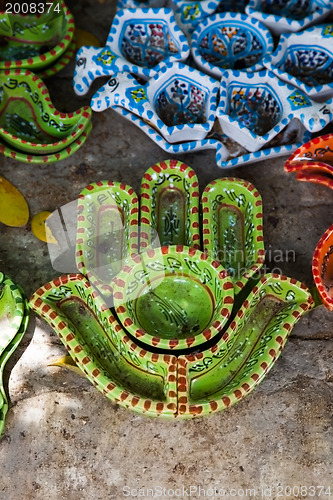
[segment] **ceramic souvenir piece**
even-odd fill
[[[254,18],[241,13],[221,13],[206,18],[196,26],[191,38],[191,53],[195,63],[201,71],[205,72],[218,79],[220,79],[225,69],[239,69],[247,71],[257,71],[263,68],[263,58],[273,50],[273,39],[268,29],[260,22]]]
[[[218,82],[197,70],[182,63],[170,63],[159,64],[159,70],[156,76],[152,78],[144,85],[140,84],[128,73],[120,73],[116,75],[94,95],[91,101],[91,106],[94,111],[102,111],[110,107],[117,106],[124,108],[148,122],[170,143],[192,140],[203,140],[214,125],[216,111],[217,97],[219,86]]]
[[[190,36],[198,23],[208,16],[213,15],[220,4],[220,0],[202,0],[198,1],[194,0],[172,0],[172,6],[175,13],[175,18],[177,23],[185,34],[190,38]]]
[[[87,128],[91,120],[91,109],[87,106],[83,107],[72,113],[62,113],[53,107],[47,87],[39,77],[28,70],[21,70],[4,70],[1,75],[0,92],[0,139],[11,147],[21,151],[33,154],[53,153],[63,150],[74,142]]]
[[[118,11],[113,20],[105,47],[101,48],[90,46],[82,46],[76,55],[76,66],[74,74],[74,90],[79,96],[87,93],[93,81],[100,76],[112,75],[122,71],[132,73],[145,79],[149,79],[156,75],[156,66],[163,61],[183,61],[189,56],[189,46],[184,35],[176,23],[171,9],[127,9]]]
[[[277,275],[266,275],[258,283],[245,301],[221,339],[216,345],[201,353],[178,357],[178,373],[182,375],[178,388],[178,399],[181,403],[177,406],[179,415],[185,417],[197,416],[217,412],[231,406],[245,397],[261,382],[278,358],[294,325],[304,313],[313,307],[313,299],[305,285],[293,279]]]
[[[106,296],[110,296],[112,292],[111,285],[112,280],[123,266],[124,260],[129,256],[138,252],[139,203],[137,195],[131,187],[123,183],[108,181],[100,181],[89,185],[80,193],[77,211],[76,265],[79,272],[86,275],[90,282]]]
[[[302,145],[286,162],[284,167],[287,172],[296,172],[296,176],[297,180],[311,182],[325,186],[333,190],[333,134],[328,134],[323,136],[317,137]],[[312,269],[315,284],[318,290],[321,300],[328,309],[333,310],[333,225],[324,234],[317,245],[313,256]]]
[[[73,57],[76,51],[76,45],[75,41],[71,43],[68,49],[62,56],[49,66],[48,66],[37,72],[37,75],[43,80],[44,80],[54,75],[59,72],[63,69],[69,64]]]
[[[311,28],[300,33],[294,33],[281,36],[279,43],[276,49],[273,53],[266,56],[264,60],[264,65],[283,81],[288,82],[300,89],[308,96],[315,101],[322,102],[333,96],[333,25],[321,25],[323,26]]]
[[[147,0],[143,1],[135,0],[118,0],[116,8],[118,9],[116,10],[126,9],[131,8],[129,9],[138,8],[160,8],[166,6],[167,2],[166,0]]]
[[[160,246],[171,245],[184,245],[200,249],[199,212],[199,188],[197,176],[190,167],[178,160],[167,160],[155,164],[146,171],[142,179],[140,195],[140,247],[142,251],[152,244],[152,228],[157,232]]]
[[[295,32],[303,30],[312,25],[323,21],[328,14],[332,11],[332,5],[331,0],[300,0],[296,1],[292,0],[249,0],[248,4],[245,8],[245,12],[249,15],[263,22],[269,28],[273,35],[279,36],[282,33]]]
[[[262,254],[261,199],[255,188],[245,181],[229,178],[224,190],[224,180],[218,181],[204,191],[202,203],[203,219],[212,216],[204,209],[210,205],[215,212],[220,208],[238,231],[233,238],[228,238],[228,260],[235,269],[235,253],[231,248],[233,239],[239,249],[240,225],[257,240],[255,244],[248,239],[244,244],[248,249],[253,244],[254,250],[248,252],[248,271],[242,277],[247,285],[233,287],[231,279],[217,261],[213,263],[208,251],[203,252],[183,245],[152,248],[128,259],[121,271],[114,280],[115,313],[111,311],[105,300],[83,275],[65,275],[47,284],[36,292],[30,300],[30,306],[52,326],[68,349],[73,359],[88,379],[111,400],[142,413],[175,418],[188,418],[219,411],[242,399],[263,379],[278,357],[293,326],[302,314],[314,307],[314,302],[307,288],[296,280],[276,275],[254,276],[252,266],[260,267]],[[177,183],[177,175],[184,179],[188,175],[190,186],[182,189],[192,197],[193,206],[197,206],[196,201],[198,188],[190,169],[180,162],[160,162],[148,170],[142,181],[143,202],[144,213],[152,220],[149,210],[158,211],[155,201],[151,206],[149,196],[160,202],[161,193]],[[199,333],[210,321],[214,329],[218,329],[228,315],[230,320],[210,340]],[[220,318],[214,323],[212,303],[217,300],[224,301]],[[97,206],[108,205],[105,198],[106,186],[102,184],[100,193],[96,182]],[[184,208],[182,203],[178,208],[174,205],[178,218],[182,220]],[[227,222],[221,217],[219,221],[221,231],[225,229]],[[136,323],[140,324],[140,332],[130,332]],[[203,240],[207,235],[207,224],[203,221]],[[93,227],[96,217],[86,212]],[[214,184],[218,192],[212,197]],[[169,338],[158,337],[168,332]],[[223,273],[214,281],[221,268]],[[187,339],[176,337],[188,334]],[[223,204],[223,195],[229,202]],[[163,188],[159,192],[159,180]],[[84,230],[88,237],[88,225]],[[217,218],[211,217],[212,225]],[[111,241],[106,238],[103,244]],[[178,358],[172,356],[176,351]]]
[[[10,147],[5,144],[0,142],[0,153],[7,157],[24,163],[39,164],[48,164],[57,162],[66,159],[76,152],[79,148],[83,146],[87,139],[92,129],[92,125],[93,124],[89,123],[86,129],[74,142],[69,145],[64,149],[55,153],[45,154],[31,154],[25,153],[21,151]]]
[[[8,14],[6,22],[1,24],[3,37],[0,49],[0,69],[17,68],[28,68],[35,71],[40,70],[54,62],[62,56],[68,49],[72,41],[74,33],[74,19],[70,11],[62,0],[57,3],[60,12],[56,11],[51,8],[46,12],[38,16],[34,14],[29,15],[25,14]],[[7,36],[4,31],[5,26],[9,32]]]
[[[8,409],[8,401],[4,386],[3,373],[5,365],[19,344],[26,330],[29,319],[29,310],[27,306],[27,302],[20,287],[13,282],[9,277],[0,272],[0,436],[4,428],[5,419]]]
[[[222,178],[211,182],[206,187],[202,196],[202,222],[203,244],[204,251],[209,253],[210,258],[218,260],[226,269],[232,277],[236,294],[240,291],[251,277],[258,273],[264,262],[265,258],[263,231],[262,199],[259,193],[252,184],[245,180],[234,178]]]
[[[317,245],[313,256],[312,269],[314,280],[322,301],[329,310],[333,311],[333,225],[331,225],[321,238]]]
[[[124,328],[142,343],[163,349],[180,350],[204,344],[220,332],[230,316],[233,306],[234,298],[233,285],[224,268],[216,261],[210,259],[207,254],[193,248],[177,245],[148,250],[126,261],[124,267],[114,280],[113,286],[115,311]]]
[[[128,337],[100,294],[92,287],[82,274],[69,274],[60,277],[48,283],[36,291],[30,300],[30,306],[39,315],[46,320],[57,333],[74,361],[90,381],[110,400],[138,412],[156,416],[172,416],[177,409],[176,376],[176,360],[175,356],[152,353],[140,348]]]
[[[321,131],[333,118],[333,98],[323,104],[314,102],[298,89],[278,79],[272,72],[265,70],[254,73],[226,70],[221,80],[220,95],[220,100],[217,112],[217,117],[224,133],[236,140],[251,152],[258,151],[281,132],[293,118],[300,120],[306,129],[311,132]]]
[[[284,166],[284,169],[288,172],[296,172],[297,180],[308,181],[324,185],[333,189],[333,133],[317,137],[303,144],[289,157]]]
[[[310,138],[310,133],[306,131],[298,120],[293,121],[281,132],[285,137],[287,142],[280,145],[267,147],[252,153],[249,152],[229,137],[220,135],[218,139],[211,138],[198,141],[189,141],[172,144],[166,141],[162,135],[157,130],[137,116],[125,109],[118,106],[112,106],[113,110],[130,121],[138,127],[157,145],[167,153],[175,155],[201,151],[208,149],[216,150],[216,162],[218,167],[224,169],[239,167],[248,164],[262,161],[273,158],[290,155],[294,151]],[[288,128],[290,134],[285,132]]]

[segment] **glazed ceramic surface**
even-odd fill
[[[291,330],[303,313],[313,306],[313,300],[305,286],[295,280],[277,275],[267,275],[260,280],[247,298],[224,334],[220,342],[207,350],[195,355],[182,356],[178,358],[179,372],[182,376],[182,383],[179,389],[178,397],[181,402],[178,411],[181,416],[201,415],[222,410],[234,404],[250,393],[265,376],[278,358]]]
[[[188,141],[172,144],[166,141],[162,135],[154,128],[139,117],[127,110],[118,106],[112,106],[113,110],[133,123],[163,150],[170,154],[182,154],[210,149],[216,150],[216,162],[218,167],[224,169],[233,168],[256,162],[260,162],[269,159],[289,155],[310,138],[310,133],[305,130],[298,120],[294,120],[274,138],[273,143],[270,143],[265,147],[255,152],[251,153],[237,143],[232,139],[226,135],[220,136],[216,139],[212,138],[195,141]],[[275,141],[280,135],[282,139],[281,145],[274,145]]]
[[[202,234],[205,246],[210,237],[207,228],[211,228],[214,236],[217,226],[221,236],[217,244],[224,247],[225,261],[232,272],[237,266],[235,249],[245,247],[247,272],[240,277],[228,277],[223,267],[209,255],[211,251],[202,252],[195,248],[181,245],[152,248],[148,237],[146,250],[123,261],[123,267],[110,288],[116,306],[114,312],[106,299],[105,288],[94,288],[83,275],[65,275],[39,289],[30,300],[31,307],[49,322],[59,335],[75,362],[89,379],[111,400],[140,412],[174,418],[187,418],[219,411],[242,399],[261,381],[278,357],[295,322],[314,305],[311,295],[304,285],[292,279],[277,275],[255,276],[255,270],[261,268],[263,253],[260,196],[252,185],[239,179],[225,178],[211,184],[204,190],[201,209],[203,221]],[[172,160],[152,165],[142,179],[141,221],[146,218],[143,235],[149,224],[156,229],[161,239],[166,236],[165,228],[180,228],[186,219],[187,231],[179,231],[182,239],[197,234],[197,215],[188,213],[187,204],[197,208],[198,187],[194,172],[181,162]],[[113,190],[122,189],[114,183],[97,183],[88,187],[85,196],[96,190],[97,197],[90,212],[88,204],[78,216],[78,237],[89,238],[94,234],[99,208],[117,205]],[[163,191],[169,200],[170,192],[178,193],[170,202],[173,208],[172,217],[168,217]],[[104,238],[102,245],[107,260],[109,247],[113,239]],[[140,241],[133,235],[124,241],[132,247]],[[123,190],[135,196],[132,189],[123,185]],[[89,219],[89,224],[79,218],[82,213]],[[104,221],[109,228],[111,217]]]
[[[316,23],[317,24],[323,20],[333,9],[332,4],[330,0],[300,0],[296,1],[292,0],[250,0],[245,10],[248,15],[252,16],[261,21],[268,27],[273,34],[277,36],[282,33],[295,32],[302,30]]]
[[[273,39],[268,29],[259,21],[244,14],[238,13],[222,13],[205,18],[202,22],[198,24],[191,37],[191,51],[194,61],[199,68],[203,71],[218,79],[220,79],[225,69],[240,69],[248,71],[257,71],[263,68],[263,58],[273,50]]]
[[[216,13],[225,12],[244,12],[244,9],[248,0],[173,0],[170,3],[175,12],[175,17],[178,24],[184,32],[190,38],[195,27],[208,16],[211,16]]]
[[[42,80],[49,78],[59,72],[70,63],[76,51],[76,44],[74,40],[67,50],[55,61],[50,65],[38,71],[37,74]]]
[[[274,53],[265,57],[264,65],[282,80],[290,83],[300,89],[313,100],[322,102],[333,96],[333,25],[321,25],[323,26],[311,28],[300,33],[282,35],[277,48]]]
[[[127,9],[117,12],[113,20],[105,47],[100,48],[85,46],[81,47],[77,54],[74,78],[74,90],[79,96],[87,93],[93,81],[100,76],[111,75],[123,71],[148,79],[156,75],[156,66],[163,61],[170,61],[185,60],[189,54],[189,46],[184,35],[176,23],[171,9]]]
[[[122,406],[129,407],[139,412],[154,415],[172,416],[177,411],[176,382],[176,358],[170,355],[162,355],[146,351],[137,346],[122,329],[116,318],[108,308],[101,296],[82,275],[71,274],[62,276],[39,289],[30,300],[30,306],[56,330],[72,358],[89,380],[107,397]]]
[[[323,136],[317,137],[302,145],[286,162],[284,167],[287,172],[296,172],[296,176],[297,180],[311,182],[327,187],[333,190],[333,134],[328,134]],[[323,235],[317,245],[313,257],[312,266],[313,278],[323,304],[329,309],[333,311],[333,225]]]
[[[63,55],[70,45],[74,34],[74,20],[70,11],[67,7],[64,2],[59,2],[60,9],[59,13],[50,9],[50,13],[45,13],[38,17],[34,15],[7,14],[6,22],[1,24],[3,39],[0,49],[0,69],[17,68],[27,68],[35,70],[39,70],[49,65]]]
[[[110,287],[112,280],[123,266],[123,262],[129,256],[138,251],[139,200],[133,188],[122,183],[107,181],[101,181],[89,185],[80,193],[77,214],[76,266],[79,271],[87,276],[93,285],[102,289],[104,294],[108,296],[113,292]]]
[[[189,140],[202,140],[213,126],[215,118],[218,88],[219,83],[197,70],[182,63],[169,63],[161,63],[157,75],[144,85],[139,84],[129,73],[120,73],[114,77],[94,95],[91,101],[91,106],[94,111],[102,111],[115,105],[125,108],[151,124],[170,143]]]
[[[317,245],[313,256],[312,269],[314,280],[322,300],[325,305],[329,310],[333,311],[333,225],[331,225],[321,238]]]
[[[143,343],[164,349],[178,350],[203,344],[212,338],[223,328],[231,313],[233,305],[233,285],[224,268],[216,261],[210,260],[207,254],[192,248],[179,245],[149,250],[126,261],[124,267],[116,277],[113,286],[115,310],[120,322],[133,335]]]
[[[62,113],[55,109],[52,103],[46,86],[38,76],[27,70],[4,70],[2,74],[0,86],[0,136],[4,143],[21,151],[34,154],[53,153],[63,150],[70,145],[87,129],[91,119],[91,109],[87,106],[79,109],[73,113]]]
[[[202,224],[204,251],[208,252],[209,256],[220,261],[232,277],[236,292],[240,290],[253,275],[259,271],[265,261],[265,255],[263,234],[262,203],[261,196],[254,186],[245,180],[233,178],[225,178],[213,181],[205,187],[202,197],[202,211],[203,215]]]
[[[18,346],[26,330],[29,319],[29,311],[26,300],[20,287],[13,282],[9,277],[0,272],[0,436],[4,428],[6,415],[8,410],[8,399],[4,388],[3,373],[6,363]]]
[[[199,214],[199,186],[196,174],[190,167],[178,160],[167,160],[158,163],[149,168],[145,173],[141,183],[140,200],[140,247],[142,251],[152,244],[152,229],[157,232],[160,246],[171,245],[184,245],[200,249]]]
[[[141,1],[135,0],[118,0],[117,5],[117,10],[125,9],[130,8],[130,9],[135,8],[159,8],[163,7],[167,4],[167,0],[148,0],[140,2]]]
[[[329,187],[333,187],[333,134],[327,134],[315,138],[301,145],[286,161],[284,167],[287,172],[296,172],[296,175],[299,180],[308,180],[326,185]]]
[[[76,152],[79,148],[83,146],[87,139],[90,133],[92,128],[92,124],[90,122],[86,130],[72,143],[63,149],[55,153],[45,154],[31,154],[25,153],[21,151],[8,146],[4,143],[0,142],[0,153],[9,158],[11,158],[24,163],[39,164],[45,164],[54,163],[60,161],[69,157]]]
[[[257,151],[275,137],[290,122],[292,118],[300,120],[305,127],[311,132],[320,131],[332,120],[333,114],[332,98],[324,104],[316,103],[309,98],[298,89],[280,80],[271,72],[266,70],[255,73],[250,73],[226,70],[221,80],[220,101],[217,111],[217,117],[225,134],[236,139],[250,151]]]

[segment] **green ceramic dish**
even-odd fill
[[[314,305],[312,297],[306,286],[295,280],[280,275],[266,275],[260,281],[244,302],[220,342],[208,350],[196,355],[178,357],[178,374],[182,376],[178,388],[178,400],[182,402],[178,408],[180,416],[191,416],[202,415],[222,410],[241,400],[255,388],[265,376],[278,358],[294,325],[304,313]]]
[[[219,261],[233,277],[236,293],[240,290],[253,275],[259,271],[263,264],[265,259],[263,232],[262,199],[255,187],[247,181],[235,178],[222,178],[211,182],[204,190],[201,201],[203,218],[202,222],[203,242],[204,251],[208,252],[211,258]]]
[[[2,273],[0,273],[0,356],[4,350],[12,340],[20,327],[24,313],[24,302],[21,294],[16,284],[12,282],[9,278]]]
[[[44,80],[53,76],[60,71],[69,64],[73,57],[76,52],[76,45],[75,41],[73,41],[67,51],[63,54],[55,61],[51,65],[44,68],[36,73],[42,80]]]
[[[35,312],[46,320],[57,332],[72,358],[86,376],[106,397],[122,406],[129,407],[136,411],[153,415],[173,416],[177,410],[176,373],[176,357],[169,355],[161,355],[148,352],[134,344],[125,333],[105,303],[102,297],[81,274],[71,274],[62,276],[36,291],[30,300],[30,305]]]
[[[168,245],[185,245],[200,249],[199,214],[199,186],[196,174],[190,167],[178,160],[169,160],[157,163],[148,169],[143,177],[141,185],[140,207],[141,211],[140,224],[141,229],[140,248],[144,249],[151,244],[152,227],[157,231],[161,246]]]
[[[9,146],[21,151],[33,154],[54,153],[62,150],[75,141],[91,121],[92,112],[90,107],[85,106],[72,113],[62,113],[55,109],[52,104],[48,90],[43,81],[35,74],[27,70],[17,70],[13,71],[5,70],[2,75],[0,86],[0,136]]]
[[[106,181],[90,185],[81,193],[78,221],[78,251],[87,251],[77,256],[77,266],[88,275],[89,267],[105,263],[106,274],[92,279],[107,278],[98,293],[82,275],[67,275],[45,285],[35,293],[30,302],[32,308],[49,322],[69,350],[74,361],[91,381],[111,400],[143,413],[178,418],[188,418],[220,411],[241,400],[259,384],[278,358],[291,330],[300,317],[314,306],[313,298],[305,285],[293,279],[269,274],[261,279],[255,273],[263,264],[264,250],[262,236],[262,202],[259,194],[252,185],[239,179],[219,179],[207,186],[202,199],[204,252],[180,245],[152,248],[149,234],[143,242],[151,247],[137,256],[137,227],[138,212],[135,192],[128,186]],[[154,224],[161,239],[165,236],[164,222],[168,207],[169,193],[188,166],[172,161],[159,164],[148,170],[142,181],[141,216],[145,231]],[[226,243],[226,262],[232,271],[238,263],[233,245],[244,250],[246,270],[240,276],[215,278],[221,268],[219,261],[211,265],[212,255]],[[181,180],[179,192],[194,193],[193,202],[179,203],[183,198],[177,191],[174,207],[176,219],[185,221],[184,206],[197,207],[198,185],[186,190]],[[122,256],[132,252],[131,258],[121,263],[125,264],[110,287],[105,286],[112,275],[106,272],[113,254]],[[121,240],[108,231],[96,240],[100,228],[111,228],[115,215],[123,231],[127,230],[127,238]],[[124,209],[122,190],[132,197],[133,214]],[[222,320],[214,318],[214,297],[225,303],[220,306]],[[149,372],[145,379],[146,383],[125,363]],[[149,377],[162,372],[159,389]],[[111,312],[101,293],[116,305],[115,313]],[[188,216],[184,235],[200,233],[195,223],[193,233],[189,231]],[[213,324],[213,330],[206,336],[208,320]],[[215,319],[223,324],[214,326]],[[230,293],[234,287],[235,297]]]
[[[1,34],[4,35],[3,42],[0,49],[0,69],[28,68],[36,71],[41,69],[55,61],[69,48],[74,34],[74,19],[70,11],[63,1],[59,1],[61,13],[54,12],[46,13],[39,16],[35,15],[29,15],[11,14],[7,17],[6,22],[1,24]],[[8,34],[6,37],[4,30],[7,26]]]
[[[80,194],[78,208],[76,254],[76,265],[79,272],[85,274],[92,284],[108,296],[112,293],[111,282],[114,277],[121,269],[125,258],[138,252],[138,228],[139,200],[132,187],[122,183],[106,181],[89,184]]]
[[[63,160],[69,157],[73,154],[86,142],[87,138],[90,133],[93,125],[89,123],[86,131],[81,134],[76,140],[64,149],[56,153],[45,155],[35,155],[27,154],[9,147],[4,144],[0,142],[0,153],[7,157],[26,163],[39,164],[47,164],[52,163]]]
[[[27,328],[29,320],[30,312],[26,299],[20,287],[14,283],[6,276],[0,273],[0,435],[2,434],[5,424],[5,419],[9,408],[7,395],[4,387],[3,374],[6,363],[12,355],[18,346]]]
[[[124,328],[143,343],[155,347],[172,350],[181,350],[204,344],[215,336],[225,325],[232,311],[234,300],[233,285],[224,268],[216,261],[209,261],[207,254],[193,248],[179,246],[166,246],[159,249],[151,249],[126,261],[124,267],[118,274],[113,283],[113,298],[116,313]]]

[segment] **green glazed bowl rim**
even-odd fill
[[[42,79],[46,79],[51,77],[60,71],[66,66],[68,65],[74,55],[76,51],[76,43],[74,39],[68,49],[57,59],[51,64],[44,68],[37,71],[36,74]]]
[[[87,127],[92,118],[92,109],[88,106],[84,106],[73,112],[65,113],[58,111],[53,104],[47,87],[40,77],[29,70],[23,69],[18,70],[6,70],[2,72],[5,77],[16,79],[27,79],[30,87],[31,91],[35,90],[39,94],[40,100],[45,106],[50,117],[56,117],[70,123],[74,126],[78,124],[74,131],[66,137],[62,139],[56,138],[55,142],[46,144],[29,142],[14,135],[5,130],[4,128],[0,127],[0,134],[7,143],[9,147],[13,147],[21,152],[31,153],[32,155],[36,155],[36,150],[42,150],[37,154],[50,153],[54,153],[61,150],[78,138]]]
[[[148,235],[145,233],[145,229],[151,228],[151,220],[154,209],[153,205],[154,199],[152,191],[152,186],[156,180],[155,177],[167,174],[181,176],[183,181],[187,178],[188,184],[188,189],[189,197],[186,217],[188,217],[189,223],[186,229],[187,245],[201,250],[200,240],[199,219],[199,184],[197,176],[194,170],[182,161],[175,159],[170,159],[164,161],[158,162],[154,164],[146,170],[143,176],[140,189],[140,248],[143,252],[147,248],[149,241]]]
[[[7,346],[2,352],[0,356],[0,399],[2,399],[2,403],[0,403],[0,437],[4,429],[6,416],[9,408],[7,396],[3,384],[3,374],[5,366],[7,362],[15,351],[19,345],[27,329],[29,323],[30,317],[30,309],[26,298],[23,291],[19,285],[17,285],[18,289],[21,294],[23,302],[23,314],[21,323],[15,335]]]
[[[5,347],[1,348],[2,341],[0,344],[0,357],[2,352],[13,339],[19,329],[23,319],[24,313],[24,301],[21,293],[17,285],[6,275],[0,272],[0,285],[8,287],[10,291],[10,301],[15,305],[15,310],[14,317],[10,319],[11,325],[15,331],[14,335],[12,335],[7,339],[7,343]],[[3,296],[0,292],[0,301],[2,300]],[[0,330],[0,337],[2,333]],[[6,341],[6,339],[3,340]]]
[[[34,155],[15,150],[4,144],[0,142],[0,153],[4,154],[4,156],[24,163],[39,164],[47,164],[52,163],[63,160],[69,157],[77,151],[86,141],[91,131],[92,127],[92,123],[90,122],[85,130],[75,141],[70,144],[64,149],[55,153],[51,153],[46,155]]]
[[[137,412],[155,416],[174,417],[177,407],[176,368],[177,358],[170,354],[159,354],[146,351],[134,343],[123,330],[121,326],[104,301],[103,297],[82,274],[73,273],[61,276],[47,283],[33,294],[29,301],[29,306],[55,330],[74,361],[79,367],[90,382],[109,399],[123,407],[130,408]],[[137,356],[149,363],[162,363],[166,365],[165,374],[165,381],[168,387],[165,401],[160,401],[145,397],[130,391],[106,374],[98,360],[88,352],[86,345],[78,342],[75,335],[75,328],[52,308],[49,303],[43,302],[43,298],[53,288],[60,288],[70,282],[80,282],[91,293],[98,316],[107,318],[108,327],[114,332],[123,332],[122,338],[116,337],[121,347],[121,353],[125,347],[131,352],[133,357]]]
[[[134,323],[129,316],[128,309],[123,301],[123,293],[129,278],[137,265],[141,266],[141,257],[145,254],[149,259],[154,260],[157,249],[150,249],[145,252],[126,260],[122,269],[114,279],[112,284],[114,307],[119,321],[125,329],[137,339],[146,344],[155,348],[166,349],[174,351],[188,349],[206,343],[217,335],[226,323],[231,314],[234,303],[234,288],[232,282],[224,268],[217,260],[210,260],[208,254],[195,248],[181,245],[173,245],[171,246],[164,246],[159,249],[161,255],[179,258],[188,258],[195,262],[206,263],[213,272],[215,277],[221,280],[221,285],[224,292],[224,296],[219,311],[214,313],[213,318],[207,327],[201,332],[196,335],[183,339],[179,339],[175,338],[169,339],[162,338],[157,335],[153,335],[147,332]],[[188,275],[193,277],[193,274],[189,270]],[[148,262],[145,257],[145,264]]]
[[[54,47],[49,51],[44,54],[24,59],[0,61],[0,69],[28,68],[41,69],[50,64],[61,56],[69,47],[73,39],[75,23],[74,18],[70,10],[66,5],[64,1],[60,0],[61,6],[64,13],[64,17],[67,22],[67,30],[63,39]]]
[[[225,333],[223,338],[216,344],[205,351],[195,354],[176,356],[154,353],[141,348],[128,337],[115,317],[104,302],[102,295],[97,292],[82,274],[69,274],[58,277],[37,290],[30,299],[29,306],[54,329],[69,352],[72,358],[78,365],[88,380],[111,401],[139,413],[166,418],[187,419],[218,412],[232,406],[246,397],[265,377],[280,355],[294,325],[306,311],[313,307],[313,301],[310,293],[306,285],[294,279],[284,276],[273,274],[264,276],[257,284],[245,301]],[[47,295],[54,287],[58,288],[68,283],[68,281],[81,281],[94,295],[94,302],[99,312],[112,316],[109,327],[115,332],[123,330],[122,344],[125,345],[137,355],[145,358],[153,363],[165,362],[169,367],[167,373],[167,378],[169,385],[169,403],[158,402],[132,393],[124,388],[111,378],[107,379],[101,371],[101,367],[88,354],[85,345],[81,345],[75,337],[75,330],[69,322],[65,322],[47,302],[43,301],[43,297]],[[236,335],[238,322],[246,317],[246,312],[250,306],[251,298],[260,294],[260,289],[267,281],[272,279],[285,282],[301,289],[307,296],[307,300],[301,301],[288,322],[284,323],[282,329],[276,331],[269,342],[269,350],[259,352],[257,358],[257,365],[249,363],[250,369],[242,365],[237,374],[238,384],[228,384],[229,389],[218,397],[207,398],[204,404],[191,404],[188,393],[189,389],[186,376],[188,365],[193,362],[202,363],[206,355],[212,357],[222,343],[227,347],[230,337]],[[248,358],[251,362],[253,354]]]

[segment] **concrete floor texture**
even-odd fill
[[[0,499],[15,500],[73,500],[84,499],[103,500],[140,497],[153,498],[326,498],[333,497],[333,446],[332,423],[333,397],[333,315],[321,307],[303,316],[294,329],[280,358],[265,379],[253,393],[230,409],[212,416],[182,421],[167,421],[142,416],[113,404],[85,379],[70,371],[48,364],[67,352],[51,328],[33,314],[26,336],[6,368],[10,405],[5,431],[0,442]],[[105,179],[126,182],[138,192],[142,175],[149,166],[172,157],[152,142],[141,130],[112,111],[93,115],[93,130],[85,145],[70,158],[55,164],[35,166],[0,157],[0,174],[10,181],[23,193],[29,204],[31,216],[43,210],[52,211],[75,199],[87,184]],[[196,171],[202,189],[212,180],[226,175],[240,177],[252,182],[263,196],[264,234],[269,268],[275,267],[274,256],[278,250],[285,256],[291,249],[293,257],[277,263],[283,273],[313,286],[311,267],[312,254],[320,237],[333,221],[333,194],[326,188],[308,183],[299,183],[292,174],[286,174],[283,169],[285,158],[271,159],[223,172],[216,166],[214,151],[209,151],[176,156]],[[22,228],[0,227],[0,269],[23,287],[28,296],[45,283],[60,274],[52,268],[46,244],[34,238],[29,224]],[[68,2],[78,27],[92,32],[104,43],[115,11],[114,1],[72,0]],[[70,112],[89,102],[89,97],[77,98],[72,89],[73,63],[58,75],[47,81],[53,103],[60,110]]]

